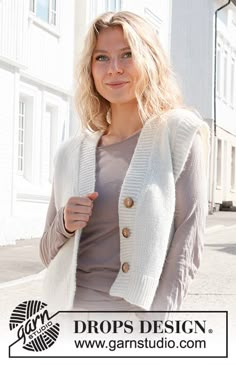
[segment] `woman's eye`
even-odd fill
[[[132,54],[130,50],[129,52],[127,52],[123,54],[123,58],[131,58],[132,56]]]
[[[98,61],[104,61],[108,60],[108,57],[104,55],[99,55],[95,58],[97,62]]]

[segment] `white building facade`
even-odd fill
[[[73,29],[74,1],[44,0],[0,0],[0,135],[0,167],[1,171],[0,194],[0,245],[14,243],[17,238],[24,238],[37,237],[42,234],[43,226],[43,217],[46,213],[49,193],[51,189],[53,165],[53,156],[59,143],[69,135],[70,109],[73,78],[74,28]]]
[[[76,132],[78,128],[78,122],[73,105],[73,78],[77,57],[83,43],[84,35],[89,24],[94,17],[106,11],[130,10],[146,17],[156,28],[164,47],[169,54],[170,48],[171,0],[138,1],[126,0],[13,0],[0,0],[0,135],[0,169],[1,173],[0,188],[0,245],[13,244],[18,239],[42,236],[51,189],[53,174],[53,158],[60,143]]]
[[[216,116],[217,120],[216,135],[216,151],[215,202],[219,203],[223,201],[232,201],[236,207],[236,68],[236,2],[231,2],[228,6],[219,11],[217,19],[217,31],[216,48],[217,52],[216,67]],[[222,1],[217,4],[222,6]]]
[[[236,207],[236,94],[236,74],[235,70],[236,48],[236,2],[224,0],[174,0],[172,6],[172,20],[171,53],[173,64],[181,82],[186,104],[197,109],[208,123],[211,129],[211,150],[209,172],[209,183],[208,196],[210,213],[219,209],[222,202],[231,202]]]

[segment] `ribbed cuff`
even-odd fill
[[[58,212],[57,217],[57,224],[56,228],[58,232],[67,238],[70,238],[74,236],[75,232],[70,233],[65,229],[64,222],[64,207],[61,207]]]

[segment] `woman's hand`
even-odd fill
[[[84,228],[87,224],[89,220],[92,213],[93,205],[93,201],[98,197],[98,193],[97,192],[93,192],[84,197],[71,197],[68,201],[64,208],[64,214],[63,214],[65,230],[71,233],[75,232],[78,229]]]

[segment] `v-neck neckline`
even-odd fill
[[[110,148],[114,146],[122,144],[130,140],[135,137],[141,133],[142,128],[141,128],[130,136],[120,141],[105,145],[99,145],[100,139],[101,141],[102,135],[100,138],[98,142],[97,147],[99,149]]]

